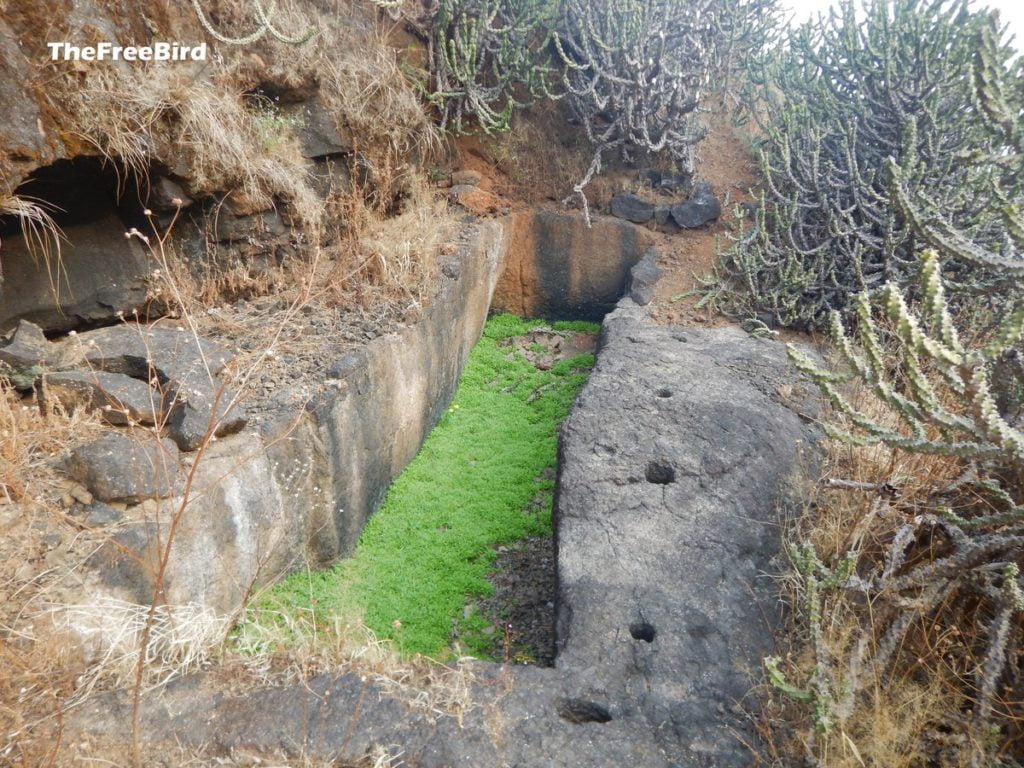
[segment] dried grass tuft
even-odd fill
[[[977,766],[1011,754],[1020,735],[1021,703],[1016,682],[995,694],[993,724],[980,728],[975,718],[980,699],[976,677],[985,661],[992,619],[980,603],[956,597],[920,612],[911,604],[902,605],[883,593],[873,597],[856,588],[856,579],[882,572],[892,555],[893,543],[915,516],[935,512],[938,494],[963,475],[964,463],[955,457],[904,452],[884,445],[857,446],[829,440],[824,475],[807,494],[807,504],[786,535],[792,553],[812,547],[825,568],[840,573],[844,562],[854,563],[850,578],[826,585],[820,575],[815,587],[795,559],[783,583],[783,595],[793,609],[789,652],[778,664],[787,684],[812,697],[799,702],[776,686],[768,690],[770,700],[762,726],[776,759],[770,764],[784,766],[800,759],[825,768]],[[855,408],[881,423],[894,417],[865,389],[852,387],[845,393]],[[942,557],[944,541],[937,532],[930,544],[910,543],[904,559],[908,568]],[[903,613],[909,624],[893,649],[886,648],[886,632]],[[981,501],[967,497],[957,501],[968,506]],[[1021,630],[1019,616],[1014,619],[1014,633]],[[879,656],[888,660],[881,666],[874,663]],[[819,595],[814,607],[811,589]],[[832,698],[818,693],[830,689]]]

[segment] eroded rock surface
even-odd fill
[[[167,439],[156,441],[145,435],[136,437],[118,432],[112,432],[73,450],[69,460],[68,472],[71,477],[82,484],[100,501],[137,503],[147,499],[170,497],[175,492],[179,471],[178,451],[174,443]]]
[[[582,214],[540,210],[532,212],[512,214],[509,238],[509,254],[494,296],[492,310],[510,312],[522,317],[541,317],[549,319],[583,319],[599,321],[612,309],[623,294],[630,270],[654,241],[648,231],[629,222],[611,217],[594,217],[589,227]]]
[[[612,716],[647,721],[666,753],[681,765],[748,765],[749,753],[734,734],[753,735],[736,707],[745,697],[772,642],[773,590],[769,577],[780,542],[777,505],[784,500],[788,481],[816,436],[803,417],[810,403],[783,398],[796,384],[781,344],[752,338],[738,329],[689,329],[655,326],[629,301],[605,319],[599,361],[563,430],[556,507],[559,591],[557,618],[558,669],[594,683]]]

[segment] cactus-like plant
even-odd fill
[[[760,118],[761,140],[759,160],[764,181],[763,198],[755,216],[721,258],[722,273],[737,293],[745,292],[756,310],[771,314],[780,325],[819,328],[827,324],[830,310],[851,311],[850,296],[862,290],[875,290],[889,280],[905,285],[912,281],[922,232],[893,199],[894,166],[902,170],[897,181],[910,198],[923,191],[952,227],[972,242],[992,244],[999,231],[991,168],[966,160],[975,153],[993,157],[997,147],[983,111],[974,107],[974,62],[977,34],[991,23],[988,12],[970,12],[962,0],[877,0],[858,13],[852,0],[844,0],[839,9],[793,32],[788,45],[756,76],[762,101],[749,111]],[[960,277],[949,289],[977,288],[986,277],[965,263],[957,267]],[[988,55],[989,72],[1002,72],[1010,55],[1007,48],[993,43]]]
[[[888,161],[895,205],[914,232],[922,239],[949,257],[988,273],[1003,283],[1017,284],[1024,276],[1024,61],[1016,60],[1016,73],[1008,71],[1002,64],[995,20],[991,19],[977,33],[973,58],[974,91],[976,102],[990,136],[987,146],[976,148],[960,157],[960,162],[971,169],[976,180],[983,182],[974,204],[986,204],[997,215],[990,217],[988,229],[982,232],[965,230],[955,218],[950,216],[932,190],[913,183],[913,179],[921,175],[919,158],[910,154],[899,163],[892,157]]]
[[[694,172],[694,147],[706,133],[696,117],[713,72],[730,72],[745,52],[762,44],[774,17],[775,0],[704,0],[682,3],[671,0],[611,0],[597,4],[583,0],[563,0],[561,22],[553,40],[563,67],[563,80],[575,118],[579,121],[595,151],[587,172],[573,190],[587,209],[583,189],[601,169],[605,154],[618,151],[627,162],[640,153],[668,156],[682,173]]]
[[[694,117],[702,95],[708,85],[711,38],[705,16],[713,3],[679,3],[668,0],[612,0],[606,3],[594,3],[583,0],[564,0],[560,29],[554,40],[564,67],[564,84],[570,96],[569,103],[596,151],[587,173],[574,190],[578,195],[599,171],[606,152],[619,150],[627,161],[638,150],[667,153],[683,172],[693,172],[694,146],[704,134]]]
[[[865,681],[878,679],[892,661],[913,624],[937,611],[966,611],[958,620],[984,641],[975,673],[978,705],[972,725],[985,726],[993,714],[993,700],[1009,660],[1016,657],[1019,618],[1024,612],[1019,569],[1024,559],[1024,488],[1024,431],[1001,411],[990,385],[991,373],[1018,351],[1024,331],[1024,299],[1004,306],[1005,315],[984,344],[969,345],[956,327],[946,299],[938,253],[925,250],[920,275],[921,308],[912,310],[898,285],[890,281],[873,299],[866,291],[855,296],[856,332],[848,334],[838,310],[831,313],[831,329],[835,346],[850,375],[863,383],[874,397],[876,418],[851,403],[839,389],[846,376],[823,369],[791,344],[788,352],[799,369],[812,379],[849,423],[848,429],[825,425],[831,437],[855,445],[883,443],[893,449],[950,456],[963,461],[968,471],[952,486],[934,489],[934,511],[917,511],[892,537],[884,559],[846,569],[843,582],[832,586],[866,595],[874,603],[875,625],[853,650],[841,686],[833,677],[822,691],[810,687],[818,704],[829,691],[846,690],[847,699],[830,698],[841,716],[852,711],[852,699]],[[970,513],[952,511],[951,505],[958,495],[986,501]],[[809,619],[813,625],[820,595],[816,580],[808,580]],[[917,546],[935,555],[911,560],[907,553]],[[886,333],[875,319],[878,313],[889,319]]]
[[[826,425],[831,437],[858,444],[885,443],[905,450],[958,456],[970,460],[998,460],[1024,470],[1024,434],[1000,415],[989,381],[991,368],[1019,343],[1024,329],[1024,301],[1011,308],[986,346],[975,349],[965,347],[952,320],[946,300],[937,253],[931,250],[924,252],[921,282],[923,301],[919,316],[909,309],[900,288],[890,281],[878,296],[901,352],[895,364],[884,354],[884,343],[872,313],[873,301],[866,291],[853,298],[857,320],[856,331],[860,352],[844,328],[840,314],[833,310],[831,328],[834,345],[855,376],[865,383],[878,400],[903,428],[877,422],[849,403],[836,386],[842,378],[817,365],[791,344],[788,352],[800,370],[815,382],[837,410],[849,418],[855,430],[845,432]]]
[[[269,4],[265,9],[261,0],[252,0],[253,9],[258,26],[252,33],[241,37],[231,37],[223,34],[216,29],[208,18],[202,6],[201,0],[192,0],[193,8],[202,27],[217,41],[230,45],[249,45],[269,35],[278,41],[294,45],[300,45],[310,40],[318,31],[314,26],[298,35],[289,35],[275,26],[274,19],[277,12],[277,0],[270,0]]]
[[[487,135],[507,130],[513,111],[542,96],[554,97],[549,86],[553,71],[544,61],[543,50],[550,34],[552,19],[551,4],[545,0],[440,0],[430,20],[429,56],[432,84],[428,97],[440,112],[442,128],[450,128],[459,134],[465,130],[467,117],[472,116]]]

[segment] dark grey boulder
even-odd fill
[[[157,524],[149,521],[131,523],[111,536],[87,559],[87,565],[97,574],[101,584],[117,593],[122,598],[142,605],[154,602],[154,579],[159,570],[160,550]]]
[[[122,374],[99,371],[66,371],[44,375],[43,382],[45,396],[60,402],[67,409],[79,407],[100,411],[106,422],[116,425],[137,423],[151,426],[162,422],[164,400],[160,392],[151,388],[146,382]]]
[[[721,216],[721,204],[715,196],[710,185],[705,182],[700,182],[696,187],[693,194],[688,201],[675,206],[671,209],[672,217],[680,227],[692,229],[701,227]]]
[[[163,384],[196,375],[218,376],[233,358],[233,354],[223,347],[186,330],[155,326],[120,325],[78,334],[73,343],[88,366],[94,369],[123,374],[145,380],[154,376]]]
[[[170,436],[182,451],[194,451],[209,433],[219,437],[239,431],[247,421],[246,410],[238,402],[229,408],[236,399],[236,393],[219,379],[219,375],[233,358],[233,354],[221,346],[188,332],[168,328],[123,325],[80,334],[75,343],[90,367],[146,380],[154,379],[160,388]]]
[[[304,157],[308,159],[323,159],[351,153],[353,149],[352,136],[349,130],[340,126],[337,118],[338,112],[327,108],[319,96],[316,95],[304,102],[280,107],[281,111],[290,117],[298,124],[297,133]]]
[[[147,205],[157,213],[166,214],[173,214],[179,210],[183,210],[192,205],[194,201],[177,182],[165,176],[159,176],[150,182],[149,193]]]
[[[657,265],[657,250],[652,248],[647,251],[642,259],[631,269],[629,287],[627,295],[638,305],[648,305],[654,297],[657,284],[662,274],[662,270]]]
[[[658,206],[655,211],[654,218],[656,230],[663,232],[673,234],[680,232],[681,228],[676,222],[672,215],[672,206]]]
[[[641,224],[648,222],[654,216],[655,206],[636,195],[629,193],[618,193],[611,200],[611,212],[614,217]]]
[[[669,172],[663,172],[656,188],[665,195],[685,194],[691,189],[692,180],[689,175]]]
[[[279,213],[274,210],[251,214],[241,215],[234,214],[225,206],[218,211],[215,217],[214,232],[216,239],[220,242],[240,242],[260,239],[269,236],[284,236],[288,231]]]
[[[68,474],[87,488],[98,501],[137,503],[147,499],[165,498],[175,494],[179,473],[179,454],[177,446],[166,438],[160,439],[147,433],[130,434],[111,432],[72,451],[67,466]]]
[[[193,377],[176,387],[171,402],[171,412],[168,422],[168,435],[182,451],[195,451],[210,436],[222,437],[239,431],[246,425],[248,416],[246,410],[237,400],[237,392],[226,386],[212,387],[201,377]]]

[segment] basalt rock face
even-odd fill
[[[556,503],[558,585],[557,656],[554,669],[462,662],[454,673],[463,683],[458,712],[425,711],[413,689],[406,697],[376,680],[354,673],[314,678],[308,685],[271,688],[235,696],[223,694],[212,676],[190,677],[143,701],[140,732],[147,746],[186,745],[211,757],[238,754],[358,761],[382,744],[410,766],[543,766],[553,768],[618,768],[622,766],[727,768],[754,765],[748,746],[757,740],[736,704],[745,700],[770,644],[776,603],[770,578],[780,546],[779,508],[787,503],[790,474],[813,463],[817,433],[809,426],[816,404],[795,380],[781,344],[751,338],[737,329],[698,330],[653,325],[645,309],[626,297],[605,321],[597,365],[563,429]],[[72,716],[69,745],[85,730],[95,743],[123,743],[130,695],[109,693]]]
[[[551,319],[583,319],[599,321],[612,309],[623,294],[631,269],[653,242],[648,231],[626,221],[608,217],[595,217],[589,226],[581,214],[544,210],[512,215],[507,263],[495,292],[493,310],[506,311],[524,317],[541,317]]]
[[[770,576],[780,543],[778,507],[786,498],[787,483],[817,438],[808,421],[813,412],[809,392],[802,394],[781,344],[752,338],[738,329],[690,329],[654,326],[631,301],[605,319],[597,367],[563,428],[556,507],[558,564],[557,667],[579,679],[596,681],[613,717],[630,717],[655,725],[658,743],[679,765],[736,766],[749,764],[749,752],[734,735],[755,738],[735,706],[749,691],[764,656],[770,652],[775,604]]]
[[[391,482],[411,460],[453,396],[465,362],[482,329],[504,252],[504,228],[493,220],[467,227],[458,252],[447,260],[437,292],[416,323],[395,334],[382,335],[328,367],[334,385],[299,412],[283,407],[248,427],[238,406],[219,421],[218,440],[205,441],[214,401],[223,409],[231,400],[231,389],[203,389],[200,383],[220,373],[230,358],[220,346],[185,333],[154,327],[141,334],[129,325],[81,334],[70,345],[85,349],[90,367],[120,374],[154,379],[176,404],[165,425],[168,436],[186,453],[202,446],[202,454],[181,453],[183,475],[198,461],[186,497],[178,484],[172,492],[107,494],[109,498],[152,501],[126,511],[132,535],[116,547],[116,568],[101,558],[94,563],[95,593],[145,603],[151,601],[152,566],[174,520],[175,533],[165,580],[166,600],[172,604],[196,603],[225,615],[235,612],[253,587],[268,583],[301,564],[319,568],[352,551],[366,521],[379,504]],[[103,471],[92,469],[75,471],[90,481]]]

